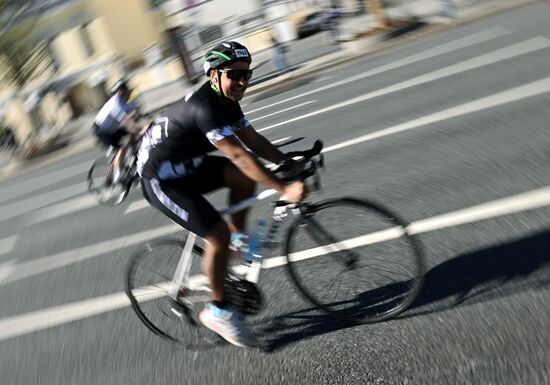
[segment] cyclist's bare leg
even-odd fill
[[[240,171],[237,167],[231,163],[226,166],[224,173],[224,177],[225,185],[230,189],[229,200],[229,204],[231,205],[250,197],[255,193],[256,183]],[[248,212],[248,208],[232,215],[232,224],[229,225],[232,232],[243,232],[246,228],[246,220]]]
[[[203,255],[203,271],[208,278],[212,292],[212,299],[221,303],[225,300],[224,291],[224,279],[226,272],[228,248],[230,233],[228,225],[225,221],[221,220],[210,233],[204,237],[206,244]]]
[[[122,163],[127,151],[135,152],[135,146],[137,145],[139,137],[135,134],[128,132],[123,138],[119,145],[121,146],[117,150],[113,159],[113,172],[117,170],[122,173]]]
[[[113,169],[114,173],[117,169],[120,173],[121,171],[121,164],[126,152],[126,147],[122,145],[117,151],[113,159]]]
[[[210,285],[212,291],[211,295],[213,303],[206,306],[199,315],[200,322],[206,327],[213,331],[229,342],[235,345],[244,347],[257,345],[257,339],[253,333],[242,319],[242,317],[238,311],[231,308],[231,304],[225,302],[226,300],[224,288],[224,282],[227,262],[228,246],[230,235],[229,228],[227,224],[224,220],[220,220],[213,230],[205,237],[207,245],[203,254],[203,271],[208,277]]]

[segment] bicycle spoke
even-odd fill
[[[291,225],[285,246],[289,271],[298,288],[308,300],[325,310],[342,318],[363,322],[374,322],[389,318],[404,310],[416,296],[422,283],[420,278],[421,256],[415,242],[406,230],[407,225],[383,208],[353,199],[345,198],[332,200],[308,207],[303,216]]]
[[[306,227],[312,237],[320,244],[324,243],[323,239],[321,239],[318,233],[322,233],[326,237],[331,244],[325,246],[328,248],[332,248],[335,249],[335,252],[342,252],[347,259],[346,263],[352,263],[358,260],[358,256],[352,251],[348,249],[344,249],[339,246],[339,242],[316,221],[312,218],[307,218],[308,223],[312,224],[313,230],[311,230],[308,225]]]

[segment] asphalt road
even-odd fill
[[[269,305],[252,323],[268,348],[243,350],[225,344],[203,352],[186,351],[149,333],[123,300],[123,270],[132,253],[144,238],[176,233],[165,217],[145,206],[137,189],[123,205],[113,208],[99,207],[85,194],[85,172],[100,150],[90,151],[4,181],[0,185],[0,367],[1,384],[298,384],[548,384],[550,380],[550,310],[550,253],[550,137],[548,133],[550,90],[548,67],[550,60],[550,6],[541,3],[518,9],[411,42],[406,45],[294,81],[242,100],[243,109],[255,127],[271,140],[301,139],[284,148],[307,148],[317,137],[325,141],[327,168],[323,175],[323,194],[312,199],[349,195],[372,199],[392,208],[413,224],[423,244],[427,262],[426,286],[415,305],[396,320],[365,326],[352,326],[333,321],[321,313],[311,312],[293,288],[283,268],[265,270],[261,284]],[[217,192],[210,197],[217,207],[224,206],[225,196]]]

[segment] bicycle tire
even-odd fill
[[[176,265],[184,247],[184,242],[176,239],[163,239],[149,242],[145,244],[133,254],[126,268],[125,275],[125,292],[129,299],[133,310],[144,325],[156,335],[189,349],[196,350],[202,350],[220,343],[220,339],[212,332],[201,325],[198,316],[204,302],[209,300],[208,293],[191,292],[186,288],[174,283],[170,277],[176,269]],[[152,275],[153,282],[142,281],[138,272],[143,270],[148,270]],[[193,254],[193,262],[200,262],[201,248],[194,247]],[[187,293],[187,295],[181,295],[176,299],[172,298],[173,289],[181,293]],[[202,294],[204,301],[192,302],[191,297],[198,298]]]
[[[114,206],[123,202],[128,195],[133,182],[128,183],[127,179],[122,177],[121,181],[112,186],[107,186],[107,178],[110,177],[112,156],[104,156],[96,159],[89,170],[87,175],[88,191],[96,196],[98,203],[109,206]]]
[[[301,215],[293,221],[287,232],[284,248],[287,260],[288,271],[299,292],[311,303],[322,310],[338,318],[356,323],[372,323],[390,319],[407,309],[417,297],[423,285],[424,264],[421,246],[418,240],[407,231],[407,223],[389,210],[377,204],[363,200],[349,197],[328,200],[306,206]],[[398,258],[398,268],[390,267],[390,253],[395,252],[403,244],[408,254],[403,258],[403,253],[396,254]],[[359,282],[352,282],[348,277],[344,283],[344,273],[352,277],[368,273],[380,273],[376,280],[359,277]],[[394,280],[389,279],[390,273],[402,271],[405,265],[405,275]],[[326,285],[337,292],[329,291],[325,294]],[[341,289],[347,292],[345,296],[339,294]],[[326,223],[332,223],[333,227],[329,229]]]

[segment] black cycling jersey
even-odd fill
[[[215,150],[213,143],[230,136],[239,130],[246,128],[250,126],[242,111],[238,102],[234,102],[224,97],[211,87],[210,82],[206,82],[196,91],[168,107],[163,116],[158,117],[144,136],[139,152],[138,169],[143,178],[150,179],[166,180],[183,177],[189,174],[190,169],[198,166],[206,154]]]

